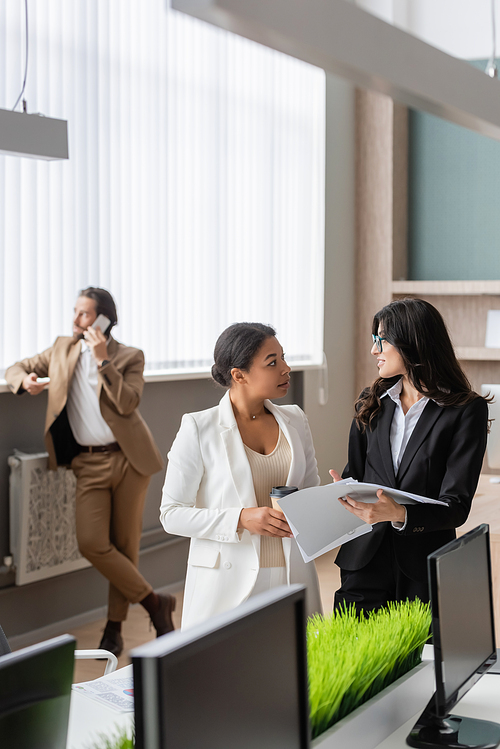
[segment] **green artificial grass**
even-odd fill
[[[134,749],[135,746],[133,733],[125,729],[119,729],[113,736],[107,736],[101,735],[98,741],[93,744],[92,745],[91,749]]]
[[[421,660],[423,646],[428,639],[431,616],[429,605],[417,601],[390,603],[387,607],[372,613],[366,618],[358,618],[353,606],[328,617],[317,615],[309,619],[307,626],[307,645],[310,712],[312,736],[316,737],[417,665]]]

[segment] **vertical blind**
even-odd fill
[[[148,370],[196,371],[211,365],[214,342],[221,331],[233,321],[251,320],[274,324],[290,362],[309,364],[321,363],[323,331],[324,177],[325,81],[321,70],[171,10],[163,0],[29,0],[29,66],[26,93],[28,111],[68,120],[70,161],[48,162],[0,155],[0,371],[14,361],[49,346],[57,335],[71,334],[71,314],[78,290],[89,285],[107,287],[118,302],[119,321],[116,338],[145,350]],[[0,107],[11,109],[19,93],[24,71],[24,3],[20,0],[3,0],[0,6]]]

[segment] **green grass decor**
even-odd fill
[[[428,639],[431,620],[430,606],[417,600],[410,602],[395,602],[365,618],[359,618],[352,607],[325,617],[318,614],[307,621],[307,644],[310,714],[312,736],[316,737],[420,663],[423,647]]]
[[[135,744],[132,730],[129,731],[125,729],[119,729],[116,733],[110,736],[101,735],[99,739],[92,745],[91,749],[134,749]]]

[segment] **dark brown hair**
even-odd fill
[[[439,311],[428,302],[420,299],[408,298],[394,301],[384,307],[373,318],[372,333],[377,335],[380,329],[384,338],[397,349],[403,360],[408,379],[418,392],[434,400],[441,406],[462,406],[480,396],[472,390],[470,382],[459,364],[445,323]],[[400,378],[397,376],[390,379],[378,378],[362,392],[355,405],[356,412],[355,416],[358,426],[362,430],[369,426],[381,407],[380,397]]]
[[[231,371],[234,367],[246,371],[250,369],[252,362],[265,340],[276,335],[276,331],[270,326],[260,323],[252,323],[242,322],[232,324],[222,332],[216,343],[214,351],[214,364],[211,371],[213,379],[220,385],[227,388],[231,387],[233,381]]]
[[[117,311],[115,301],[108,290],[97,287],[89,287],[80,291],[79,296],[91,298],[95,302],[97,315],[102,314],[109,318],[111,322],[106,331],[101,331],[107,336],[111,330],[118,322]]]

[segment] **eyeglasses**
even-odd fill
[[[372,334],[373,345],[374,344],[375,344],[379,353],[383,353],[383,346],[382,342],[388,340],[384,337],[382,337],[378,335]]]

